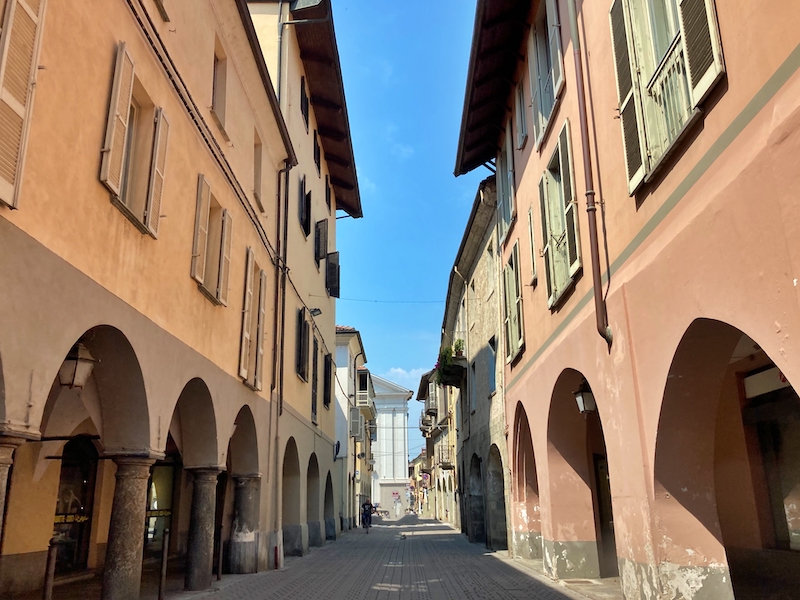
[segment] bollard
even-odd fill
[[[161,571],[159,585],[158,600],[164,600],[167,574],[168,552],[170,532],[169,528],[165,528],[163,533],[162,546]]]
[[[52,600],[53,587],[58,546],[58,540],[55,538],[51,538],[48,549],[47,558],[45,580],[43,592],[43,600]]]

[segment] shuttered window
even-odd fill
[[[550,119],[561,96],[564,85],[563,53],[561,42],[561,27],[556,0],[547,0],[541,4],[528,41],[528,63],[532,101],[531,105],[535,142],[537,148],[541,145],[547,130]]]
[[[239,365],[239,376],[246,381],[248,378],[251,354],[251,338],[253,334],[252,325],[254,283],[253,269],[254,271],[254,253],[252,248],[248,248],[246,257],[245,268],[244,295],[243,302],[241,335]]]
[[[530,207],[528,211],[528,220],[529,246],[531,262],[531,282],[535,283],[537,280],[536,249],[533,218],[533,207]]]
[[[511,124],[509,120],[506,126],[505,138],[497,159],[497,206],[500,237],[503,240],[515,216],[515,183]]]
[[[44,0],[0,0],[0,202],[12,207],[17,207],[26,145],[29,116],[32,108],[40,42],[42,17],[46,4]]]
[[[327,255],[328,243],[328,219],[324,219],[317,222],[315,228],[315,261],[318,267],[321,260],[325,259]]]
[[[304,381],[308,381],[308,370],[309,338],[310,328],[305,308],[298,309],[297,317],[296,340],[296,372]]]
[[[332,354],[328,353],[324,356],[323,399],[323,404],[325,408],[330,408],[333,390],[333,380],[334,366]]]
[[[582,266],[576,196],[574,184],[571,143],[569,121],[566,121],[559,133],[557,145],[539,182],[539,189],[543,239],[543,251],[549,308],[555,306],[572,284],[576,275]]]
[[[521,80],[516,89],[515,100],[515,109],[517,141],[517,148],[520,149],[524,147],[527,139],[527,131],[526,108],[523,83]]]
[[[339,252],[327,253],[326,264],[326,286],[329,296],[339,298],[340,296],[340,277],[339,256]]]
[[[510,362],[517,356],[522,347],[524,337],[522,321],[522,290],[519,265],[519,247],[515,242],[508,262],[503,270],[504,288],[504,318],[506,345],[506,357]]]
[[[199,174],[196,201],[195,225],[190,274],[208,298],[216,303],[228,305],[232,239],[232,217],[229,211],[223,209],[212,192],[210,184],[203,174]]]
[[[305,77],[301,77],[300,86],[300,107],[305,126],[307,132],[309,127],[309,99],[307,94]]]
[[[255,390],[262,390],[264,355],[264,340],[266,324],[266,310],[267,276],[257,263],[253,249],[248,247],[245,264],[245,274],[239,364],[239,375],[248,386]]]
[[[311,418],[313,423],[317,423],[318,386],[318,360],[319,352],[318,341],[314,335],[312,349],[312,354],[311,393]]]
[[[153,150],[147,196],[145,207],[145,223],[152,236],[158,238],[166,165],[167,145],[169,134],[169,123],[162,109],[158,107],[155,114],[155,128]]]
[[[306,190],[306,177],[302,176],[299,181],[298,192],[298,215],[300,224],[303,232],[306,237],[311,233],[311,192]]]
[[[724,72],[724,68],[719,31],[713,0],[613,0],[609,13],[616,77],[621,128],[629,191],[631,195],[661,164],[661,160],[680,139],[700,114],[700,106]]]

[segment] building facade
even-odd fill
[[[800,248],[795,231],[800,223],[791,190],[799,183],[795,156],[800,148],[800,13],[787,3],[756,7],[739,2],[628,0],[578,4],[568,0],[478,2],[455,174],[459,175],[489,162],[496,171],[498,194],[497,221],[504,290],[502,352],[512,478],[510,498],[514,553],[543,559],[544,569],[554,579],[619,575],[625,598],[732,598],[761,584],[761,594],[787,589],[798,560],[796,545],[794,424],[800,405],[794,386],[800,382],[800,359],[792,341],[800,323],[794,265]]]

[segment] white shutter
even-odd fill
[[[539,185],[540,207],[542,223],[543,246],[542,255],[544,260],[545,272],[546,286],[548,298],[548,307],[552,307],[555,300],[555,291],[553,283],[553,267],[551,239],[550,232],[548,208],[549,204],[548,197],[548,184],[547,175],[545,172],[540,179]]]
[[[504,327],[506,342],[506,358],[510,358],[514,352],[511,315],[513,303],[511,298],[512,294],[511,268],[508,262],[503,269],[503,288],[504,310]]]
[[[529,238],[531,269],[531,280],[532,282],[537,280],[537,264],[535,258],[536,249],[533,219],[532,213],[533,211],[532,207],[529,207],[528,216]]]
[[[134,64],[130,55],[127,51],[125,42],[120,42],[118,46],[115,71],[111,95],[104,146],[102,150],[102,157],[100,179],[113,194],[120,197],[123,166],[125,159],[127,133],[134,78]]]
[[[32,108],[43,19],[44,1],[8,0],[2,3],[4,10],[0,12],[0,115],[0,201],[12,207],[17,207],[25,148],[27,141],[28,117]]]
[[[248,375],[250,352],[251,328],[251,315],[253,295],[253,270],[254,254],[252,248],[248,247],[247,252],[244,288],[244,295],[242,317],[242,324],[239,367],[239,376],[246,380]]]
[[[158,237],[159,224],[163,193],[167,148],[169,133],[169,122],[164,114],[163,109],[159,107],[156,111],[155,118],[155,127],[149,183],[145,212],[145,222],[154,239]]]
[[[361,413],[359,416],[359,432],[357,437],[358,441],[364,441],[365,418]]]
[[[350,407],[349,424],[349,437],[358,437],[359,433],[358,429],[360,422],[360,409],[356,407]]]
[[[614,0],[609,13],[614,57],[619,107],[618,105],[627,171],[628,189],[631,196],[643,181],[648,168],[648,161],[644,131],[642,124],[642,111],[634,45],[632,41],[630,22],[623,0]]]
[[[266,317],[265,310],[266,306],[267,278],[265,271],[260,270],[259,301],[257,329],[256,349],[254,383],[254,387],[257,391],[262,389],[262,380],[264,351],[264,331],[266,324]]]
[[[533,27],[528,38],[528,61],[531,97],[531,109],[533,128],[533,137],[536,149],[538,148],[543,138],[543,132],[542,113],[540,101],[540,88],[538,62],[535,38],[535,31]]]
[[[524,87],[521,80],[516,89],[515,98],[515,109],[517,136],[517,148],[521,149],[524,145],[527,139],[526,107],[524,100]]]
[[[505,150],[506,154],[507,202],[506,212],[508,216],[509,225],[514,218],[516,209],[515,204],[515,183],[514,160],[514,153],[513,149],[511,121],[509,120],[506,125]]]
[[[501,241],[504,239],[507,227],[507,223],[505,219],[506,205],[506,187],[507,181],[504,175],[506,168],[505,150],[501,148],[497,156],[496,163],[496,190],[497,206],[496,208],[498,220],[499,237]]]
[[[561,25],[559,19],[558,9],[556,0],[547,0],[546,5],[546,15],[548,30],[548,41],[552,66],[553,97],[554,101],[553,106],[555,106],[556,100],[559,96],[564,85],[564,74],[563,57],[561,41]]]
[[[228,210],[224,209],[222,215],[221,242],[219,260],[218,278],[216,296],[220,303],[227,306],[228,302],[229,285],[231,258],[232,236],[232,218]]]
[[[196,204],[196,214],[194,240],[192,254],[191,275],[198,283],[203,284],[206,265],[211,189],[208,182],[201,173],[198,178],[198,186]]]
[[[578,207],[576,198],[570,132],[569,121],[567,120],[559,135],[560,161],[564,208],[564,214],[568,275],[571,280],[581,267],[580,239],[579,230]]]
[[[713,0],[679,0],[678,7],[681,25],[682,41],[687,68],[692,107],[696,107],[701,103],[724,72],[724,68],[718,24]]]
[[[515,242],[511,256],[509,274],[509,282],[511,290],[508,300],[510,312],[509,316],[511,335],[512,358],[517,354],[521,346],[522,341],[521,316],[522,301],[519,268],[519,251],[518,244]]]

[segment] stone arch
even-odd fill
[[[256,427],[252,412],[248,405],[243,405],[234,422],[234,429],[229,442],[229,454],[230,471],[232,476],[253,475],[260,473],[259,462],[258,439]]]
[[[469,480],[469,499],[468,503],[470,526],[468,529],[470,542],[486,543],[486,533],[485,512],[482,475],[481,470],[481,459],[474,453],[471,458]]]
[[[512,500],[512,542],[514,555],[527,559],[542,558],[541,520],[538,478],[530,428],[526,412],[521,402],[518,402],[515,413],[513,435],[514,452],[513,457],[514,486]]]
[[[753,339],[731,324],[709,319],[697,319],[687,328],[676,349],[666,379],[657,432],[654,462],[655,508],[661,584],[667,591],[675,589],[676,574],[702,578],[703,592],[720,599],[733,598],[733,590],[744,595],[753,592],[761,598],[790,588],[792,575],[800,566],[794,550],[800,550],[800,415],[800,398],[772,360]],[[748,584],[761,581],[759,590],[749,590]]]
[[[324,542],[324,531],[321,526],[322,516],[320,502],[320,477],[318,461],[316,454],[312,453],[309,459],[306,476],[306,488],[307,492],[306,513],[309,536],[309,545],[314,546],[321,546]]]
[[[490,449],[486,476],[487,482],[487,511],[488,515],[487,544],[492,550],[508,550],[508,532],[506,518],[506,509],[504,479],[502,459],[498,447],[493,444]]]
[[[199,378],[192,378],[183,388],[174,409],[169,431],[180,453],[185,468],[219,467],[218,435],[214,405],[210,392],[205,382]]]
[[[548,450],[550,532],[544,542],[544,567],[552,578],[607,577],[615,576],[618,572],[607,454],[601,419],[597,410],[580,414],[574,394],[580,389],[591,389],[583,374],[573,369],[565,369],[557,380],[552,394],[547,424]]]
[[[325,525],[325,535],[326,539],[336,539],[336,519],[334,501],[334,496],[331,473],[329,470],[326,477],[323,513]]]
[[[307,526],[301,523],[301,473],[297,446],[294,438],[290,436],[285,449],[282,470],[282,506],[281,504],[284,545],[284,552],[288,555],[303,555],[307,552],[308,540],[308,533]]]

